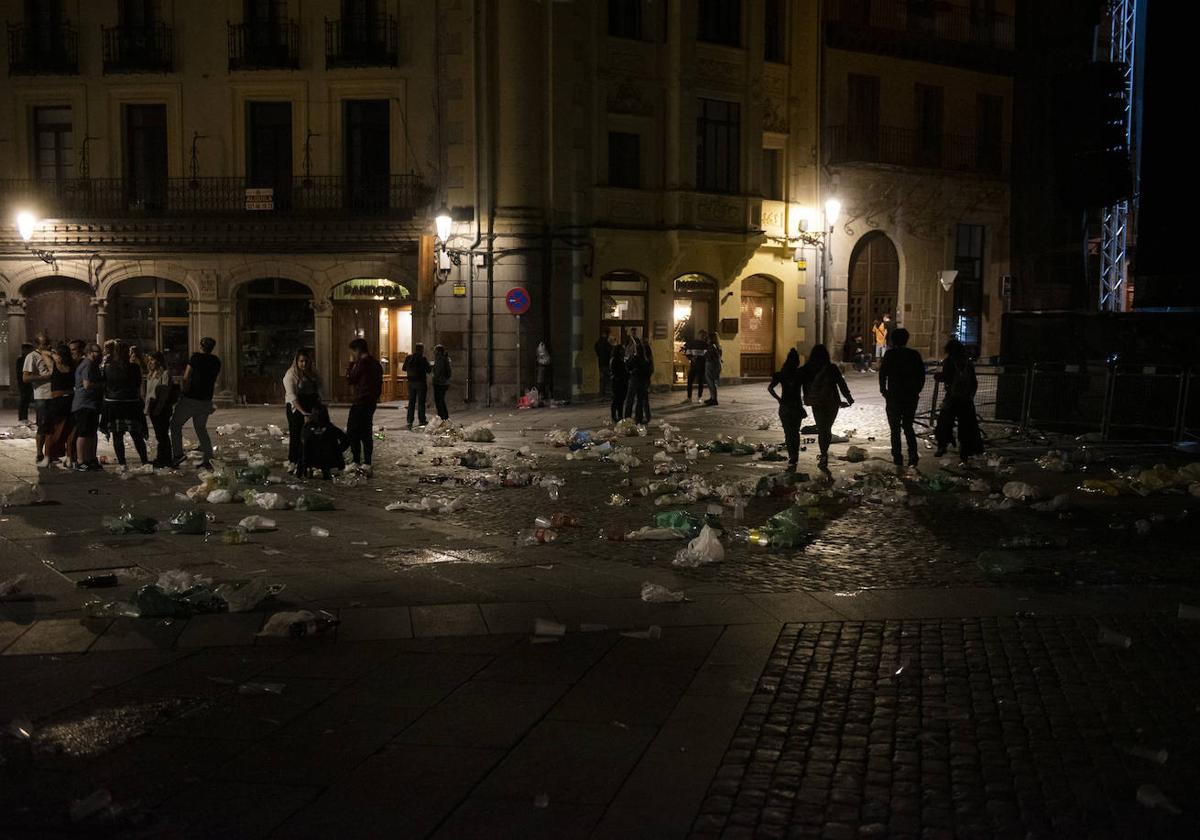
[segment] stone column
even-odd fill
[[[321,391],[327,401],[331,401],[333,393],[333,376],[340,371],[334,371],[336,363],[334,349],[332,345],[332,324],[333,308],[330,300],[314,297],[310,304],[314,312],[314,351]]]
[[[108,298],[92,298],[91,305],[96,311],[96,342],[101,345],[107,340],[110,334],[108,309]]]
[[[27,340],[25,310],[26,302],[25,298],[14,298],[6,301],[7,331],[7,348],[8,352],[4,359],[7,377],[15,375],[14,360],[20,352],[20,345]],[[18,384],[10,379],[9,390],[14,390]]]

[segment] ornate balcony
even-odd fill
[[[254,23],[228,24],[229,60],[229,70],[298,69],[300,52],[300,28],[294,21],[281,21],[273,23]]]
[[[824,134],[826,164],[876,164],[977,174],[989,177],[1007,177],[1009,168],[1009,144],[975,137],[940,135],[930,138],[914,130],[886,126],[868,127],[840,125],[827,127]]]
[[[358,67],[396,66],[398,62],[398,27],[394,17],[382,15],[371,19],[352,18],[325,22],[326,58],[326,69]]]
[[[78,33],[72,25],[65,24],[49,27],[31,27],[19,24],[8,24],[9,75],[78,75]]]
[[[174,218],[196,216],[257,218],[309,216],[314,217],[376,216],[404,220],[411,219],[430,201],[431,191],[418,175],[393,175],[384,182],[364,182],[337,176],[294,177],[268,193],[239,177],[169,178],[162,181],[133,182],[118,178],[73,179],[60,181],[0,180],[0,206],[32,206],[42,217],[77,220],[147,217]]]
[[[1015,24],[1012,16],[981,11],[941,0],[830,0],[825,9],[825,40],[829,47],[890,55],[898,57],[977,69],[987,72],[1011,73],[1015,43]]]
[[[173,68],[173,29],[162,23],[154,26],[136,27],[128,26],[102,27],[104,72],[108,74],[146,72],[169,73]]]

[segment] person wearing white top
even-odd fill
[[[302,443],[301,439],[304,425],[308,417],[320,403],[319,382],[310,351],[306,348],[301,348],[296,354],[292,365],[283,377],[283,385],[285,393],[285,411],[289,435],[289,470],[293,470],[300,461]]]
[[[45,438],[48,426],[47,405],[52,396],[51,374],[53,369],[50,354],[51,340],[44,330],[37,333],[35,339],[35,349],[26,356],[23,368],[23,382],[34,386],[33,393],[36,424],[36,448],[38,466],[48,466],[44,453]]]

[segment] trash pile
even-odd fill
[[[161,573],[156,583],[143,585],[128,601],[106,601],[95,599],[83,603],[84,616],[95,618],[182,618],[204,613],[245,612],[254,610],[267,599],[273,597],[283,590],[283,584],[271,584],[262,579],[236,580],[216,583],[210,578],[176,569]]]

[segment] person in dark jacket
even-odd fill
[[[33,400],[33,385],[24,381],[23,370],[26,357],[34,350],[33,344],[26,342],[22,342],[20,352],[16,360],[15,370],[16,376],[14,380],[18,385],[19,394],[18,413],[18,422],[28,424],[29,408]]]
[[[901,449],[901,432],[904,437],[908,451],[908,467],[916,467],[919,460],[919,449],[913,425],[921,391],[925,383],[924,362],[919,352],[907,346],[910,335],[907,329],[901,327],[894,330],[891,338],[892,346],[881,362],[878,376],[880,390],[885,399],[886,413],[890,429],[892,457],[897,468],[903,465]]]
[[[356,338],[349,343],[352,359],[347,368],[347,380],[353,389],[352,402],[348,415],[346,431],[354,463],[362,473],[370,475],[373,450],[373,417],[383,388],[383,373],[381,363],[370,354],[367,342],[361,338]],[[408,420],[411,426],[411,407]],[[424,412],[422,411],[422,423],[424,423]]]
[[[610,331],[609,327],[604,327],[594,346],[596,355],[599,375],[599,396],[602,398],[608,394],[611,370],[610,365],[613,347],[610,341]]]
[[[977,382],[973,364],[963,344],[958,339],[950,339],[944,348],[946,354],[937,377],[943,386],[945,395],[935,428],[935,437],[937,444],[936,456],[942,457],[954,440],[954,431],[957,424],[960,461],[965,465],[969,463],[969,457],[983,453],[984,449],[974,404]]]
[[[707,330],[700,330],[693,339],[683,342],[683,354],[689,361],[687,376],[687,396],[685,402],[691,403],[692,399],[693,383],[697,386],[696,400],[702,403],[705,384],[706,363],[705,356],[709,344]]]
[[[423,344],[419,343],[414,346],[414,352],[405,358],[402,369],[407,374],[409,395],[407,410],[407,427],[410,432],[413,426],[414,413],[418,416],[420,426],[427,426],[426,409],[427,378],[431,368],[429,360],[425,357]]]
[[[612,391],[610,410],[611,421],[615,424],[625,416],[624,407],[628,392],[629,384],[629,373],[625,358],[625,347],[618,345],[612,349],[610,360],[610,372]]]
[[[807,411],[803,408],[799,355],[797,349],[791,348],[788,353],[782,368],[774,374],[768,387],[768,391],[779,403],[779,417],[783,430],[789,458],[787,470],[795,471],[798,461],[801,422],[807,415]],[[781,393],[777,394],[775,390],[777,386],[781,386]]]
[[[350,445],[347,435],[340,429],[331,423],[327,407],[322,404],[315,407],[308,416],[302,436],[301,459],[297,472],[298,477],[308,478],[314,470],[321,470],[323,480],[330,480],[332,470],[341,470],[345,468],[344,452]]]
[[[129,361],[129,348],[124,342],[118,341],[112,358],[104,369],[104,416],[106,424],[106,433],[111,436],[113,446],[119,465],[126,466],[125,434],[129,433],[142,465],[148,463],[146,440],[148,432],[141,395],[142,376],[140,368]]]
[[[449,388],[452,374],[451,362],[443,345],[439,344],[434,347],[434,358],[432,368],[432,380],[434,395],[434,401],[437,414],[442,421],[448,420],[450,416],[446,402],[446,395]]]
[[[634,417],[637,423],[641,424],[649,422],[650,416],[648,389],[653,370],[653,358],[648,342],[635,337],[627,349],[626,364],[629,375],[629,383],[624,408],[624,417]]]
[[[709,400],[703,401],[705,405],[714,406],[718,405],[718,385],[722,369],[722,360],[723,352],[715,332],[709,336],[708,345],[704,353],[705,371],[705,380],[709,388],[710,394]]]
[[[817,463],[818,468],[828,471],[828,450],[832,440],[832,428],[840,407],[847,407],[853,404],[854,400],[838,367],[832,363],[828,350],[823,344],[817,344],[812,349],[809,359],[801,370],[801,380],[806,404],[812,407],[817,431],[820,454]]]

